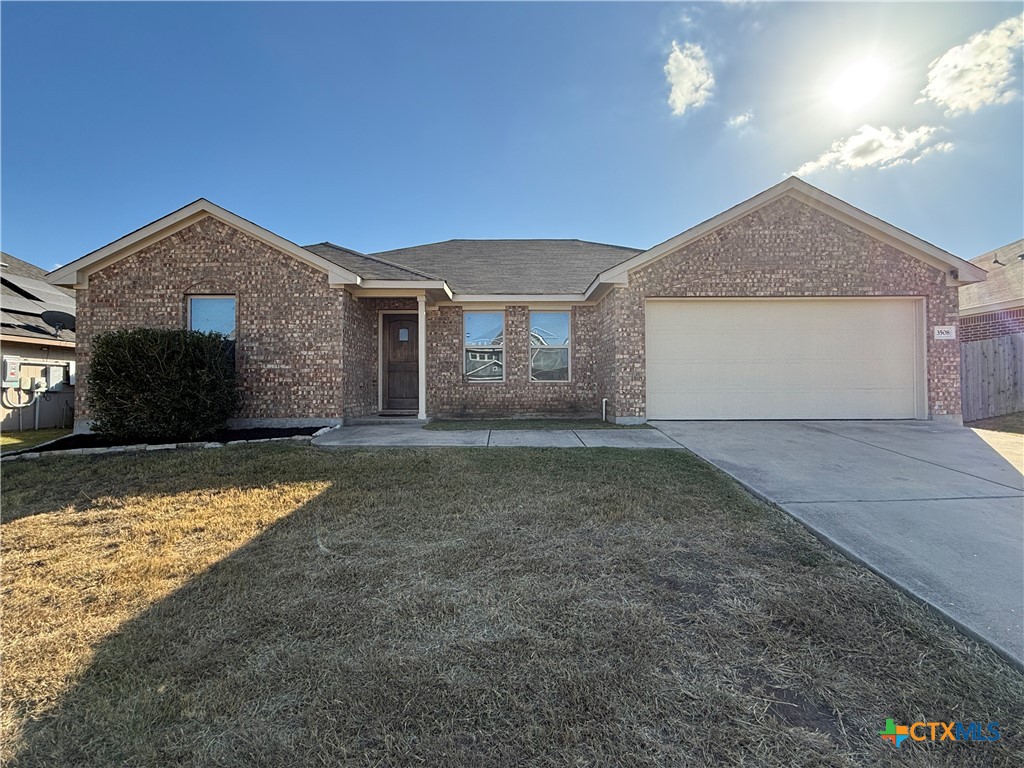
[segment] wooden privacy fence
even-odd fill
[[[961,343],[962,404],[963,420],[967,422],[1024,410],[1024,334],[1014,334],[990,339]]]

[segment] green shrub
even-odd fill
[[[94,431],[123,442],[167,442],[200,440],[219,430],[241,405],[236,383],[233,344],[222,334],[183,330],[163,330],[143,328],[105,333],[94,338],[88,377],[88,403],[92,412]]]

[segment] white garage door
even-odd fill
[[[651,299],[646,304],[647,408],[649,419],[800,419],[925,418],[922,313],[919,299],[813,299]]]

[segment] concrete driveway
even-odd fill
[[[820,422],[652,422],[659,430],[780,507],[853,558],[934,607],[967,632],[984,640],[1018,665],[1024,665],[1024,482],[1022,472],[970,429],[932,422]]]

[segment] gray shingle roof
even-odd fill
[[[1024,259],[1019,258],[1024,252],[1024,238],[1015,242],[981,255],[970,260],[974,264],[988,271],[985,281],[962,286],[959,290],[960,310],[1015,300],[1024,305]],[[996,265],[995,260],[1003,263]]]
[[[45,281],[46,272],[38,267],[2,252],[0,256],[0,319],[0,331],[5,335],[23,337],[28,340],[53,341],[74,341],[74,333],[64,329],[58,333],[41,319],[43,311],[54,310],[75,314],[74,291],[54,286]]]
[[[369,256],[446,280],[454,293],[485,294],[562,294],[583,292],[600,272],[623,262],[640,253],[639,249],[574,240],[454,240],[376,253]]]
[[[302,247],[366,279],[397,280],[411,280],[440,279],[433,276],[369,255],[328,242]]]

